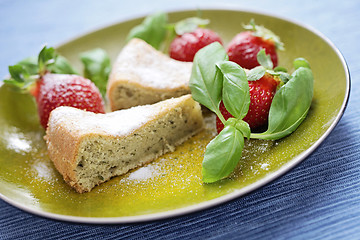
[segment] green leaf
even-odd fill
[[[282,50],[284,50],[284,45],[282,41],[281,43],[280,37],[275,34],[275,33],[268,29],[263,26],[256,25],[254,19],[251,19],[249,24],[243,26],[245,29],[253,31],[253,34],[256,36],[264,38],[264,39],[273,41],[277,49]]]
[[[177,35],[182,35],[182,34],[194,31],[195,29],[199,27],[203,27],[209,24],[210,22],[211,21],[207,19],[203,19],[196,17],[190,17],[192,18],[187,18],[178,22],[174,25],[174,29]]]
[[[95,84],[99,89],[102,95],[105,96],[106,92],[106,87],[109,75],[111,70],[111,66],[110,59],[106,51],[102,49],[98,48],[93,50],[85,52],[80,55],[81,61],[83,62],[84,66],[84,76],[94,82]]]
[[[216,67],[216,63],[229,59],[225,50],[221,44],[217,42],[214,42],[199,50],[196,54],[194,58],[191,77],[190,76],[189,85],[192,95],[194,99],[214,112],[221,115],[219,109],[219,105],[221,100],[223,80],[220,70]]]
[[[250,81],[254,81],[258,80],[263,77],[266,71],[266,69],[262,66],[258,66],[252,69],[247,72],[247,80]]]
[[[273,69],[273,63],[271,59],[270,55],[268,55],[266,54],[264,49],[261,49],[257,54],[257,60],[261,66],[262,66],[266,69]]]
[[[132,29],[130,31],[127,37],[127,41],[131,40],[129,39],[137,38],[141,39],[145,41],[152,46],[157,49],[159,49],[166,36],[167,28],[166,30],[167,20],[167,14],[163,12],[158,12],[154,14],[147,16],[141,24],[136,26]]]
[[[44,46],[42,50],[40,52],[38,56],[38,64],[39,72],[37,72],[41,75],[44,75],[48,69],[48,67],[54,64],[57,56],[57,52],[56,54],[54,47],[50,47]]]
[[[310,70],[310,65],[308,61],[306,59],[302,58],[298,58],[294,60],[293,64],[295,69],[297,69],[301,67],[309,68]]]
[[[234,127],[241,132],[243,136],[249,139],[251,134],[251,130],[249,124],[246,122],[240,119],[233,118],[229,118],[226,122],[225,125],[230,125]]]
[[[202,169],[203,181],[206,183],[210,183],[215,182],[222,179],[226,177],[234,170],[242,156],[242,150],[244,146],[244,138],[241,132],[234,127],[230,125],[228,125],[208,144],[206,150],[204,158],[202,165]]]
[[[245,71],[237,64],[233,62],[229,61],[224,61],[217,63],[217,67],[223,75],[223,80],[222,99],[225,106],[229,113],[235,117],[241,119],[245,117],[249,109],[250,101],[249,87]]]
[[[35,75],[38,74],[38,58],[35,56],[31,57],[29,57],[24,59],[17,63],[17,65],[20,65],[24,67],[27,72],[31,75]]]
[[[267,73],[269,73],[274,76],[278,76],[283,83],[285,83],[290,79],[290,75],[286,72],[287,70],[284,68],[280,68],[282,67],[278,68],[275,72],[275,68],[274,70],[266,70]],[[283,71],[281,70],[285,69],[285,71]]]
[[[287,73],[288,71],[285,67],[279,66],[275,67],[273,70],[276,72],[282,72]]]
[[[43,70],[44,72],[44,69],[52,73],[67,74],[78,74],[76,70],[74,69],[66,58],[62,56],[57,54],[54,49],[48,50],[46,50],[43,48],[38,57],[34,57],[36,56],[26,58],[16,64],[24,67],[28,74],[33,75],[39,74],[39,64],[38,66],[39,61],[41,61]]]
[[[300,67],[292,74],[290,80],[277,91],[274,97],[270,108],[268,128],[266,132],[258,134],[251,134],[251,138],[272,140],[276,140],[284,137],[296,130],[296,129],[306,117],[307,113],[310,108],[313,96],[313,76],[312,71],[308,68]]]
[[[76,70],[74,69],[66,58],[60,55],[58,55],[55,61],[55,63],[49,66],[48,65],[48,70],[53,73],[64,74],[78,74]]]
[[[36,77],[35,76],[31,76],[25,68],[25,67],[19,64],[11,66],[9,66],[10,79],[5,79],[4,82],[6,84],[11,85],[21,90],[26,90],[36,81]]]

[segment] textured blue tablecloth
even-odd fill
[[[27,56],[35,55],[45,41],[50,45],[56,45],[78,34],[118,21],[160,10],[169,10],[220,6],[230,8],[243,8],[272,13],[304,23],[317,29],[335,43],[347,60],[352,78],[352,87],[350,100],[345,114],[335,129],[320,147],[309,157],[294,169],[272,183],[245,196],[213,208],[180,217],[158,221],[135,224],[103,225],[90,225],[69,223],[46,219],[22,211],[0,200],[0,239],[122,239],[272,239],[360,239],[360,86],[360,16],[360,1],[316,1],[312,0],[282,1],[222,1],[217,0],[147,1],[143,0],[123,1],[108,0],[96,1],[72,1],[68,0],[40,1],[0,0],[0,76],[5,76],[8,64],[13,64]]]

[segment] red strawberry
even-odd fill
[[[270,74],[266,73],[263,77],[258,80],[254,81],[249,81],[250,101],[249,111],[243,120],[248,123],[251,129],[255,129],[265,125],[268,120],[269,111],[271,104],[273,98],[277,88],[279,81]],[[221,101],[220,106],[220,110],[226,120],[231,117],[233,117],[225,108],[223,103]],[[218,117],[216,120],[216,125],[218,133],[224,128],[224,126]]]
[[[222,41],[218,35],[214,32],[208,29],[202,28],[198,28],[193,31],[178,36],[171,42],[170,47],[170,57],[177,60],[182,61],[190,62],[194,60],[193,59],[197,51],[209,44],[217,41],[222,44]]]
[[[257,26],[254,22],[250,22],[250,24],[245,26],[246,29],[250,29],[251,31],[242,32],[236,35],[231,41],[227,47],[227,51],[229,58],[229,60],[235,62],[244,68],[251,69],[259,65],[257,58],[257,54],[261,49],[265,50],[266,54],[270,55],[274,67],[278,65],[277,49],[283,50],[283,43],[281,43],[279,37],[269,30],[261,26]]]
[[[30,92],[35,96],[41,125],[46,129],[49,116],[51,111],[60,106],[70,106],[81,109],[97,113],[105,113],[103,101],[100,93],[98,89],[94,84],[94,83],[87,79],[77,75],[59,74],[53,74],[47,73],[38,80],[34,90]]]
[[[9,66],[9,70],[11,78],[4,80],[4,82],[24,91],[29,91],[35,98],[37,103],[39,119],[42,126],[46,129],[50,112],[57,107],[62,106],[69,106],[97,113],[105,113],[104,105],[101,94],[95,84],[88,79],[77,75],[61,74],[50,74],[48,69],[55,65],[57,55],[54,48],[48,48],[45,46],[39,53],[37,64],[32,71],[20,64]],[[68,73],[70,65],[65,68]],[[61,66],[63,67],[65,61],[63,61]],[[38,74],[32,75],[37,72]]]

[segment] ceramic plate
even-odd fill
[[[318,147],[335,126],[344,112],[349,95],[350,81],[348,70],[343,57],[330,41],[318,32],[298,23],[274,16],[255,12],[228,10],[202,10],[202,17],[211,20],[210,28],[219,33],[226,45],[242,28],[242,24],[247,23],[253,18],[259,24],[274,30],[285,44],[286,50],[279,53],[279,65],[291,68],[293,59],[297,57],[305,57],[310,63],[315,77],[313,102],[307,118],[293,134],[279,141],[267,141],[253,140],[247,142],[241,161],[235,172],[228,178],[213,184],[203,184],[201,180],[201,162],[205,146],[215,134],[210,120],[208,128],[182,145],[173,153],[164,155],[149,165],[134,170],[123,176],[117,177],[93,189],[90,193],[78,194],[65,184],[61,176],[55,169],[48,157],[44,140],[44,132],[38,123],[35,104],[30,96],[13,92],[3,85],[0,90],[0,197],[11,204],[24,210],[38,215],[61,220],[89,223],[121,223],[151,220],[175,216],[210,207],[241,196],[273,180],[299,163]],[[67,58],[81,71],[79,53],[98,47],[105,49],[114,60],[125,43],[125,38],[130,29],[141,22],[141,17],[106,27],[76,38],[57,47],[58,51]],[[196,15],[197,11],[169,12],[169,20],[173,22]]]

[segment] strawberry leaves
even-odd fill
[[[66,58],[61,56],[56,53],[54,48],[50,47],[44,46],[41,50],[37,58],[35,57],[30,57],[23,60],[14,65],[9,67],[10,78],[3,81],[10,85],[14,86],[18,89],[25,91],[29,90],[39,77],[42,76],[48,72],[57,73],[71,74],[75,74],[76,72],[72,67]]]
[[[9,67],[10,78],[4,80],[4,82],[15,87],[15,89],[19,89],[23,91],[29,91],[34,83],[42,76],[49,72],[59,74],[74,74],[78,75],[78,72],[75,70],[67,59],[56,52],[54,48],[50,47],[44,46],[37,57],[28,57],[14,65]],[[84,67],[84,76],[94,82],[99,89],[103,96],[105,95],[106,85],[111,68],[110,58],[104,50],[98,48],[85,52],[83,52],[80,57]]]
[[[11,77],[8,79],[4,79],[4,83],[15,87],[15,89],[20,89],[21,91],[25,91],[35,82],[37,78],[29,74],[28,70],[23,66],[19,64],[11,66],[10,65],[8,69]]]
[[[257,57],[257,61],[259,62],[260,66],[258,66],[248,71],[247,74],[248,81],[255,81],[261,78],[265,75],[266,72],[274,76],[278,76],[280,80],[284,83],[285,83],[289,80],[290,76],[285,68],[280,66],[273,68],[273,63],[270,56],[266,54],[264,49],[263,49],[258,52]],[[298,64],[301,64],[301,61],[299,59]]]
[[[223,130],[207,145],[202,166],[203,182],[208,183],[216,182],[226,177],[234,170],[241,158],[244,145],[244,138],[252,138],[274,140],[282,138],[292,133],[301,123],[305,118],[312,102],[313,92],[313,77],[308,63],[305,59],[299,58],[294,61],[295,72],[289,77],[284,68],[272,69],[273,65],[269,63],[264,51],[258,54],[259,61],[263,64],[247,74],[240,66],[233,62],[227,61],[228,58],[222,46],[218,43],[213,43],[199,50],[195,56],[189,85],[194,99],[214,112],[225,126]],[[270,108],[268,130],[263,133],[252,133],[248,124],[242,120],[249,110],[250,99],[249,92],[248,80],[257,80],[267,72],[287,79],[275,95]],[[236,117],[227,119],[226,121],[219,110],[219,103],[223,101],[227,111]]]
[[[281,41],[279,37],[275,33],[268,29],[263,26],[256,25],[254,19],[251,19],[249,24],[243,26],[245,30],[246,29],[252,31],[255,36],[264,38],[265,40],[269,40],[273,41],[277,49],[282,50],[284,50],[284,45]]]
[[[50,47],[44,46],[42,50],[40,52],[38,56],[38,72],[40,76],[42,76],[48,71],[48,67],[54,64],[57,56],[57,52],[56,54],[54,47]]]
[[[174,30],[177,35],[182,35],[185,33],[191,32],[195,30],[196,28],[200,27],[204,27],[210,23],[210,20],[196,17],[190,17],[192,18],[187,18],[178,22],[174,24]]]

